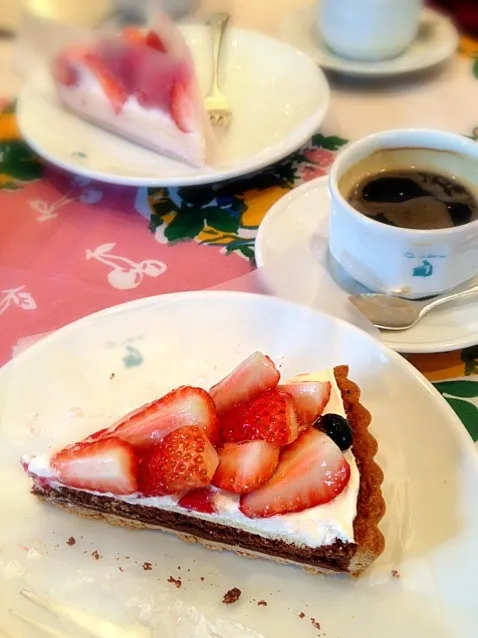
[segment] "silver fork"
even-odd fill
[[[135,624],[124,624],[120,625],[104,619],[86,614],[80,610],[60,605],[49,598],[41,596],[26,590],[21,590],[21,595],[33,603],[46,610],[59,619],[67,621],[92,638],[110,638],[114,636],[118,638],[148,638],[152,635],[146,627]],[[10,609],[11,614],[37,630],[41,631],[43,635],[53,638],[72,638],[68,634],[61,632],[46,624],[16,610]],[[4,635],[10,638],[16,638],[5,632],[0,627],[0,635]]]
[[[230,14],[226,13],[217,13],[212,16],[208,23],[212,27],[213,43],[213,77],[211,87],[209,93],[205,99],[205,108],[209,115],[210,120],[213,125],[224,129],[228,127],[232,118],[232,112],[226,97],[219,88],[219,66],[221,47],[223,35],[227,24],[230,18]]]

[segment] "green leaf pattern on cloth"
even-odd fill
[[[453,380],[434,383],[435,387],[444,397],[457,414],[464,424],[474,441],[478,442],[478,380]]]
[[[225,254],[235,253],[248,260],[253,261],[255,234],[266,212],[285,192],[301,183],[326,174],[338,150],[346,143],[345,139],[335,136],[326,137],[318,132],[308,144],[279,163],[255,175],[228,183],[175,189],[148,189],[148,202],[151,216],[150,227],[160,242],[167,243],[193,239],[199,243],[219,246]]]

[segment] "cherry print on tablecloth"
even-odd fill
[[[29,311],[37,309],[37,304],[30,293],[24,290],[26,286],[21,286],[16,288],[1,290],[0,293],[0,315],[4,313],[10,306],[15,306],[23,310]]]
[[[93,259],[111,268],[107,275],[107,279],[111,286],[119,290],[128,290],[136,288],[140,285],[143,280],[144,276],[157,277],[165,273],[167,269],[167,265],[158,260],[152,259],[143,260],[139,262],[135,262],[125,257],[113,254],[111,251],[116,247],[115,243],[101,244],[93,250],[86,249],[86,260]]]
[[[55,218],[59,215],[59,209],[74,201],[78,201],[84,204],[97,204],[103,199],[103,190],[95,185],[91,185],[92,180],[81,176],[74,176],[71,180],[69,189],[61,197],[50,203],[44,200],[36,199],[30,201],[30,207],[38,213],[37,222],[43,222],[51,220]]]

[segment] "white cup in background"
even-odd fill
[[[363,61],[376,61],[395,57],[405,50],[417,35],[423,0],[318,0],[317,9],[317,28],[321,37],[329,48],[342,57]]]
[[[456,134],[426,129],[405,129],[387,131],[375,134],[348,145],[339,154],[331,169],[329,180],[331,204],[329,249],[333,257],[351,277],[374,291],[414,298],[437,294],[455,286],[478,274],[478,220],[459,226],[429,230],[417,230],[393,226],[377,221],[355,210],[347,201],[348,187],[343,184],[360,162],[382,150],[399,149],[396,155],[402,157],[400,166],[372,166],[371,175],[383,170],[401,169],[420,169],[454,177],[467,188],[478,201],[478,145],[475,141]]]

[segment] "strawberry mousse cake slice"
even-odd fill
[[[60,100],[71,112],[97,125],[154,151],[197,167],[203,166],[210,161],[214,146],[213,135],[198,85],[194,63],[190,50],[180,31],[166,16],[160,15],[153,30],[142,30],[136,27],[128,27],[119,34],[102,35],[84,45],[72,46],[60,52],[52,62],[52,72]]]
[[[279,371],[269,357],[256,351],[209,391],[185,385],[74,444],[48,455],[25,456],[21,464],[33,481],[33,494],[73,513],[135,528],[158,529],[173,532],[186,540],[197,541],[212,549],[228,549],[249,557],[261,557],[284,563],[291,563],[315,573],[344,573],[356,578],[381,554],[385,542],[377,526],[386,508],[381,494],[382,472],[374,460],[378,445],[368,430],[370,415],[360,402],[359,388],[349,379],[347,365],[295,377],[281,384]]]

